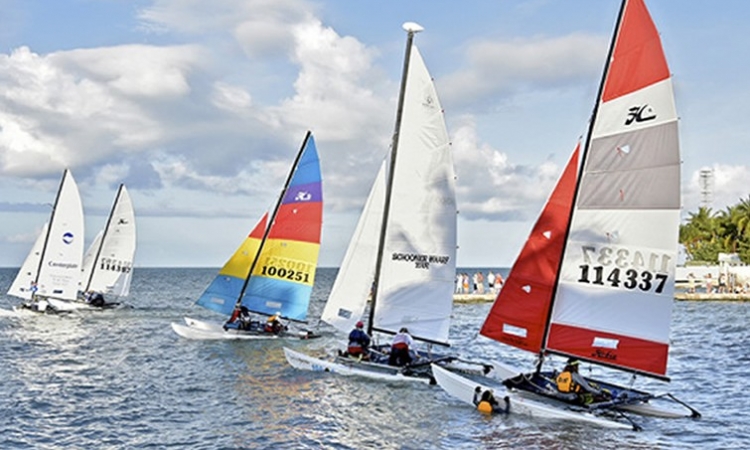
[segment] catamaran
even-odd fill
[[[298,329],[291,323],[302,323],[306,319],[316,272],[322,224],[322,188],[319,158],[312,134],[308,132],[299,151],[271,216],[265,215],[219,272],[197,301],[198,305],[216,312],[232,316],[224,323],[217,323],[186,317],[185,324],[171,323],[176,334],[189,339],[265,339],[283,337],[307,339],[320,336],[310,330]]]
[[[135,216],[131,199],[125,186],[121,184],[119,188],[105,226],[97,235],[83,258],[82,280],[78,298],[74,301],[64,301],[52,299],[49,301],[56,309],[64,311],[70,310],[112,308],[121,304],[117,302],[106,301],[105,296],[126,297],[129,293],[132,276],[133,264],[136,247],[136,239]]]
[[[76,183],[70,171],[65,169],[49,221],[45,225],[8,291],[8,295],[20,298],[24,301],[13,309],[38,312],[58,312],[53,302],[75,301],[78,291],[83,255],[84,223],[82,203]]]
[[[501,364],[495,364],[495,376],[502,380],[518,412],[581,421],[606,426],[640,428],[625,412],[664,417],[700,417],[699,412],[670,394],[653,394],[609,382],[585,378],[602,395],[592,396],[560,391],[561,372],[541,368],[550,355],[567,357],[572,366],[580,361],[633,374],[669,381],[666,377],[680,214],[680,163],[677,122],[671,78],[658,33],[643,0],[623,1],[582,156],[581,168],[576,170],[577,150],[558,183],[481,328],[480,335],[539,356],[536,371],[529,373]],[[435,375],[438,383],[455,397],[468,402],[478,383],[437,368]]]
[[[458,356],[432,353],[432,345],[448,346],[456,250],[456,219],[455,180],[449,139],[443,114],[432,79],[413,40],[414,34],[423,29],[416,23],[407,23],[403,26],[408,35],[404,67],[388,171],[383,163],[373,185],[320,319],[343,332],[349,332],[365,314],[368,298],[372,296],[367,320],[367,334],[395,335],[402,328],[407,328],[414,340],[429,347],[415,352],[415,359],[407,366],[389,366],[388,344],[372,345],[365,357],[352,357],[342,351],[320,359],[285,347],[286,358],[293,367],[304,370],[325,371],[384,380],[433,382],[429,363],[447,364],[458,360]]]

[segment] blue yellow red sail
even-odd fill
[[[308,134],[280,199],[271,223],[267,226],[268,214],[263,217],[232,257],[227,262],[197,302],[201,306],[228,315],[232,313],[241,296],[241,305],[253,312],[270,315],[280,312],[283,318],[302,321],[306,318],[316,271],[322,225],[322,187],[320,166],[317,150],[312,135]],[[248,275],[255,261],[253,272],[248,280]]]
[[[270,315],[280,311],[283,317],[294,320],[305,320],[315,276],[320,244],[323,208],[321,174],[317,150],[311,134],[306,140],[287,188],[281,200],[277,213],[269,231],[243,297],[242,304],[251,311]]]

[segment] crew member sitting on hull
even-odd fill
[[[391,349],[388,364],[392,366],[402,366],[410,364],[412,361],[412,357],[410,351],[414,344],[414,342],[407,328],[402,327],[394,337],[391,344]]]
[[[562,393],[567,394],[575,394],[575,399],[579,402],[586,405],[597,401],[605,401],[611,399],[611,395],[609,391],[600,389],[596,384],[588,382],[578,371],[579,361],[574,358],[570,358],[567,363],[563,371],[556,378],[557,389]]]
[[[355,329],[350,332],[349,337],[349,344],[348,342],[347,352],[349,356],[360,357],[363,359],[369,359],[369,353],[370,337],[363,329],[364,325],[362,321],[358,321],[355,326]]]
[[[507,395],[503,398],[504,406],[500,406],[493,394],[492,390],[488,389],[483,392],[480,386],[477,386],[474,391],[473,402],[479,412],[488,414],[495,413],[501,413],[508,414],[510,411],[510,399]]]
[[[104,297],[101,293],[92,291],[88,291],[84,294],[84,298],[89,305],[96,307],[102,307],[105,305],[105,301]]]
[[[234,310],[232,315],[224,326],[225,330],[231,329],[244,330],[250,330],[254,329],[257,330],[261,327],[258,321],[253,321],[249,310],[244,306],[240,306],[239,308]]]
[[[277,313],[269,317],[264,327],[264,331],[268,333],[278,334],[286,328],[279,320],[281,316],[281,312],[277,312]]]

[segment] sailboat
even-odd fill
[[[372,296],[367,322],[367,334],[395,335],[402,328],[407,328],[414,340],[429,345],[448,346],[456,249],[456,207],[454,174],[449,140],[443,114],[434,85],[421,56],[413,41],[414,34],[423,29],[417,24],[407,23],[403,26],[408,35],[396,124],[389,160],[383,163],[373,185],[320,319],[347,334],[364,315],[370,292]],[[405,367],[387,365],[389,345],[372,345],[366,358],[354,358],[341,354],[318,358],[285,348],[287,361],[297,369],[335,372],[344,375],[356,375],[383,380],[433,382],[429,367],[430,362],[446,363],[457,360],[457,356],[433,354],[431,348],[417,352],[417,359]]]
[[[81,294],[77,302],[56,307],[63,308],[80,309],[81,307],[108,308],[118,306],[120,302],[106,302],[105,296],[125,297],[129,294],[136,246],[136,234],[135,215],[131,199],[124,184],[120,184],[112,207],[105,226],[97,235],[85,255],[83,262]]]
[[[52,302],[75,300],[77,294],[83,255],[84,223],[82,203],[76,183],[70,171],[65,169],[49,221],[45,225],[9,289],[8,294],[22,299],[23,303],[13,309],[39,312],[58,312]]]
[[[596,398],[561,393],[556,382],[557,370],[541,370],[549,355],[564,356],[572,366],[581,361],[600,367],[668,381],[666,376],[680,213],[680,161],[676,112],[671,79],[659,37],[643,0],[623,1],[577,175],[575,169],[576,151],[506,280],[479,333],[495,341],[538,355],[537,371],[529,373],[501,364],[495,364],[496,373],[518,405],[517,411],[549,417],[560,417],[607,426],[640,427],[622,411],[665,417],[701,416],[694,408],[668,394],[657,395],[599,380],[586,379],[597,384],[602,395]],[[451,394],[468,402],[477,383],[437,368],[435,375],[438,383]],[[655,405],[659,399],[667,400],[674,408]],[[555,408],[549,413],[550,401]]]
[[[304,322],[307,316],[317,265],[322,224],[322,186],[319,159],[312,133],[308,132],[299,151],[270,218],[265,214],[196,302],[200,306],[231,317],[226,323],[217,323],[186,317],[185,324],[171,323],[176,334],[189,339],[265,339],[283,337],[307,339],[318,337],[312,330],[290,330],[291,322]]]

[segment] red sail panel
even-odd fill
[[[580,143],[573,153],[566,167],[510,272],[480,331],[482,335],[494,340],[532,352],[540,351],[550,307],[557,273],[559,266],[576,184]]]
[[[248,237],[257,239],[261,241],[265,232],[266,226],[268,219],[268,213],[266,212],[261,219],[256,225],[254,229],[249,233]]]
[[[272,239],[289,240],[319,244],[320,240],[323,208],[322,202],[312,202],[308,203],[282,204],[278,211],[274,227],[270,231],[268,238]]]
[[[629,0],[626,5],[615,44],[609,69],[602,96],[602,103],[617,98],[668,78],[670,74],[664,54],[658,32],[645,5],[643,0]]]
[[[637,370],[659,377],[666,373],[668,354],[668,344],[655,342],[637,338],[558,324],[552,324],[548,341],[548,348],[563,349],[568,353],[579,356],[589,361],[599,362],[611,366]]]

